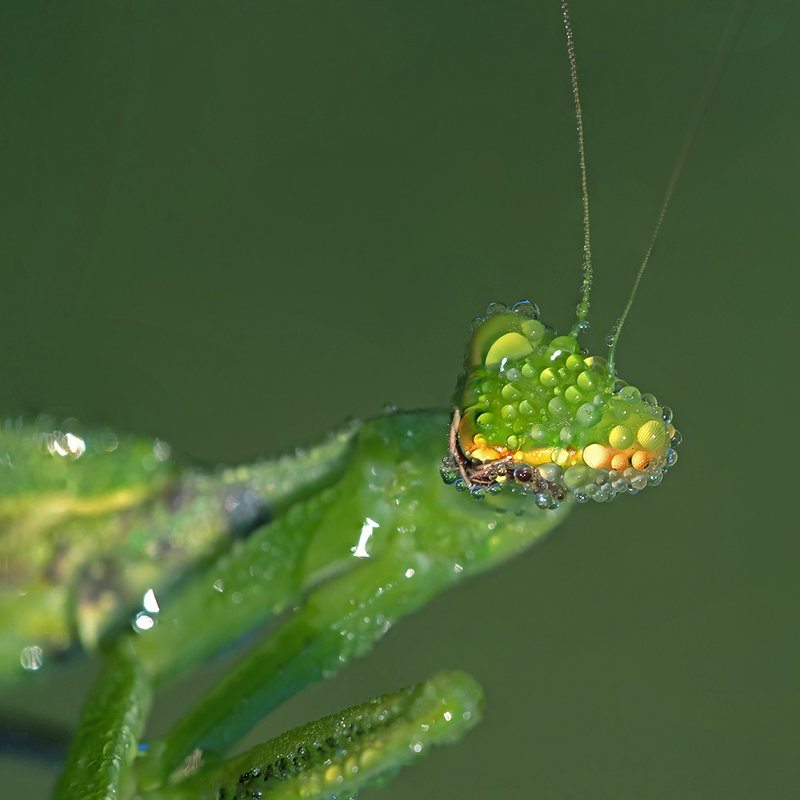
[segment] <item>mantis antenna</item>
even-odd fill
[[[616,348],[625,322],[632,305],[642,277],[648,263],[679,177],[687,159],[693,141],[717,84],[726,60],[738,36],[745,17],[744,11],[745,3],[740,0],[735,6],[721,39],[719,47],[702,92],[684,137],[645,255],[636,275],[626,304],[613,330],[608,359],[608,374],[613,378]],[[589,233],[588,212],[580,107],[578,103],[573,43],[567,10],[567,0],[562,0],[573,83],[579,134],[579,151],[581,155],[581,172],[584,207],[585,252],[588,252],[588,237]],[[587,268],[584,264],[583,296],[578,314],[579,324],[588,306]],[[588,269],[588,281],[591,282],[591,268]]]
[[[575,107],[583,212],[584,241],[583,246],[583,279],[581,287],[581,297],[577,309],[577,318],[570,335],[576,336],[587,327],[587,319],[590,303],[590,295],[593,276],[591,257],[589,205],[586,170],[586,165],[581,103],[579,93],[573,36],[567,0],[562,0],[562,12],[566,35],[573,97]]]
[[[664,473],[676,463],[681,436],[673,424],[672,410],[635,386],[615,381],[613,358],[623,324],[629,312],[684,163],[741,22],[741,0],[730,19],[674,167],[650,242],[611,341],[609,360],[592,356],[579,348],[578,335],[586,329],[592,279],[588,191],[582,115],[578,86],[574,42],[567,0],[560,2],[566,35],[576,119],[584,222],[583,277],[577,318],[569,336],[561,336],[540,321],[538,306],[525,300],[510,308],[495,302],[473,326],[451,420],[448,454],[441,463],[442,479],[479,500],[508,488],[512,494],[531,496],[540,510],[554,509],[571,494],[577,502],[605,502],[661,483]]]

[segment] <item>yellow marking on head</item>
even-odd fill
[[[580,453],[572,448],[550,447],[542,447],[526,451],[518,451],[514,455],[515,460],[521,461],[532,466],[538,466],[542,464],[554,462],[558,463],[563,466],[577,463],[580,459]]]
[[[525,451],[521,450],[510,451],[505,448],[477,448],[468,454],[470,458],[486,462],[510,457],[515,464],[525,463],[533,467],[552,462],[557,458],[560,465],[572,465],[581,461],[580,452],[571,448],[543,447]]]
[[[488,447],[478,447],[467,454],[469,458],[484,462],[497,460],[504,457],[505,453],[499,451],[499,449]]]

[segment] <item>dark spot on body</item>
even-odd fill
[[[514,470],[514,477],[516,481],[525,483],[530,482],[533,476],[532,471],[529,466],[522,466],[524,467],[519,467]]]
[[[229,486],[221,496],[221,504],[223,516],[226,520],[229,528],[237,537],[246,538],[255,530],[271,521],[272,517],[270,510],[259,494],[247,485]]]
[[[179,482],[166,488],[163,495],[163,500],[166,510],[171,513],[176,513],[191,503],[196,497],[196,489],[192,486],[186,483]]]
[[[64,541],[56,544],[50,561],[46,564],[44,572],[44,578],[54,584],[56,584],[66,581],[69,564],[68,558],[70,547],[68,542]],[[3,574],[3,578],[8,586],[7,574]]]

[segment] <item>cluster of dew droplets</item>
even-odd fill
[[[669,446],[651,456],[646,456],[643,451],[636,451],[631,458],[621,452],[611,458],[610,464],[595,469],[584,464],[566,468],[563,479],[566,487],[575,497],[578,502],[596,501],[607,502],[622,494],[636,494],[649,486],[656,486],[660,484],[667,470],[677,462],[676,448],[681,442],[681,435],[672,424],[672,410],[667,406],[660,406],[652,394],[639,394],[638,390],[619,381],[614,394],[622,398],[638,399],[660,416],[660,420],[654,419],[640,427],[638,432],[632,431],[623,424],[615,426],[610,432],[609,441],[612,446],[623,449],[638,437],[640,445],[648,434],[657,439],[664,428],[670,438]],[[584,454],[585,461],[591,461],[592,453],[588,447]],[[597,444],[597,449],[602,453],[607,448]]]
[[[490,304],[486,316],[473,321],[473,341],[482,325],[496,315],[509,315],[509,328],[498,327],[496,343],[489,345],[485,359],[474,360],[492,340],[468,351],[468,369],[460,415],[475,432],[464,441],[459,427],[459,441],[468,462],[460,464],[455,452],[444,457],[439,468],[443,481],[477,500],[508,490],[535,498],[538,508],[556,508],[569,493],[579,501],[607,502],[620,494],[635,494],[648,486],[660,483],[666,470],[675,463],[681,437],[672,424],[672,411],[658,405],[657,398],[623,382],[608,383],[605,361],[581,352],[574,337],[560,337],[539,321],[539,308],[528,300],[510,308],[500,303]]]

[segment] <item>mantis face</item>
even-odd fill
[[[681,437],[672,424],[670,408],[659,405],[655,397],[613,377],[605,359],[583,353],[575,336],[561,336],[539,320],[538,307],[525,301],[510,309],[495,303],[473,331],[468,347],[465,372],[453,416],[449,453],[442,465],[443,479],[479,499],[487,492],[495,494],[505,487],[533,497],[540,508],[555,508],[571,493],[580,503],[591,499],[602,503],[622,494],[634,494],[661,481],[664,473],[678,459],[674,449]]]

